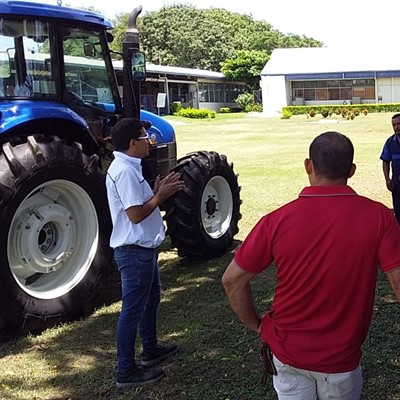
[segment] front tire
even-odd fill
[[[0,335],[13,337],[33,331],[37,332],[61,322],[69,321],[91,312],[97,288],[110,263],[111,250],[108,244],[111,225],[105,191],[104,175],[98,167],[98,156],[88,157],[82,153],[82,147],[76,143],[72,146],[63,145],[58,137],[29,136],[27,142],[14,147],[6,143],[0,156],[0,253]]]
[[[207,152],[203,151],[190,154],[179,160],[177,165],[173,170],[180,173],[186,187],[166,203],[166,212],[165,219],[167,223],[167,233],[170,237],[172,247],[177,247],[179,255],[201,260],[205,260],[221,256],[232,246],[234,236],[238,231],[238,222],[241,218],[240,209],[240,189],[232,164],[228,164],[226,157],[215,152]]]

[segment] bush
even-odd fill
[[[212,118],[215,118],[216,114],[215,110],[201,109],[187,108],[183,108],[178,112],[175,114],[182,117],[200,119]]]
[[[176,115],[182,108],[182,103],[180,102],[174,102],[170,104],[170,114],[172,115]]]
[[[293,115],[289,110],[283,110],[281,119],[290,119]]]
[[[257,112],[261,112],[263,111],[263,107],[261,103],[254,103],[252,109],[252,111]]]
[[[244,93],[242,94],[241,94],[237,97],[236,102],[241,109],[245,111],[250,107],[252,106],[254,102],[254,98],[252,93]]]
[[[228,113],[230,112],[230,108],[228,107],[221,107],[219,111],[221,113]]]
[[[322,116],[325,118],[327,118],[330,112],[329,108],[326,107],[322,109],[321,112]]]

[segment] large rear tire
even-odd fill
[[[172,247],[177,247],[179,255],[201,260],[222,256],[232,245],[234,236],[238,231],[238,222],[241,218],[240,209],[240,189],[232,164],[228,164],[226,156],[213,152],[203,151],[189,154],[178,161],[177,165],[173,170],[181,173],[181,177],[187,186],[166,203],[166,210],[165,219],[167,223],[167,233],[170,237]]]
[[[0,161],[0,337],[13,337],[30,332],[38,332],[56,324],[78,318],[91,312],[97,289],[110,263],[111,251],[108,242],[111,227],[105,191],[104,174],[99,168],[97,156],[87,157],[78,143],[68,147],[56,137],[30,136],[25,143],[13,147],[8,143],[4,145]]]

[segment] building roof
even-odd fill
[[[163,75],[171,75],[209,79],[224,79],[223,73],[206,70],[200,69],[195,69],[180,67],[169,66],[152,64],[147,62],[146,65],[146,72],[151,73]],[[116,69],[122,69],[122,60],[113,60],[113,64]]]
[[[381,77],[388,76],[398,76],[400,73],[400,58],[394,57],[392,52],[385,51],[378,49],[374,49],[370,51],[361,50],[351,45],[347,45],[343,49],[323,47],[274,49],[272,53],[270,59],[266,64],[261,72],[261,76],[282,75],[286,75],[287,79],[305,78],[314,79],[338,79],[340,74],[351,73],[358,75],[361,78],[375,78],[378,73]],[[353,78],[358,76],[347,76]]]
[[[207,70],[186,68],[182,67],[178,67],[159,65],[148,63],[146,63],[146,68],[147,72],[153,73],[166,74],[188,76],[201,78],[214,79],[223,79],[224,75],[221,73]]]
[[[0,1],[0,13],[2,16],[11,14],[27,16],[33,19],[37,16],[48,18],[53,18],[62,19],[70,21],[72,20],[94,24],[103,26],[110,30],[113,27],[110,21],[109,21],[97,13],[85,9],[85,10],[57,5],[43,4],[32,1]]]

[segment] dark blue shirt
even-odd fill
[[[391,162],[392,174],[392,181],[394,186],[399,185],[400,165],[400,143],[397,138],[396,134],[395,134],[388,138],[383,148],[380,158],[381,160]]]

